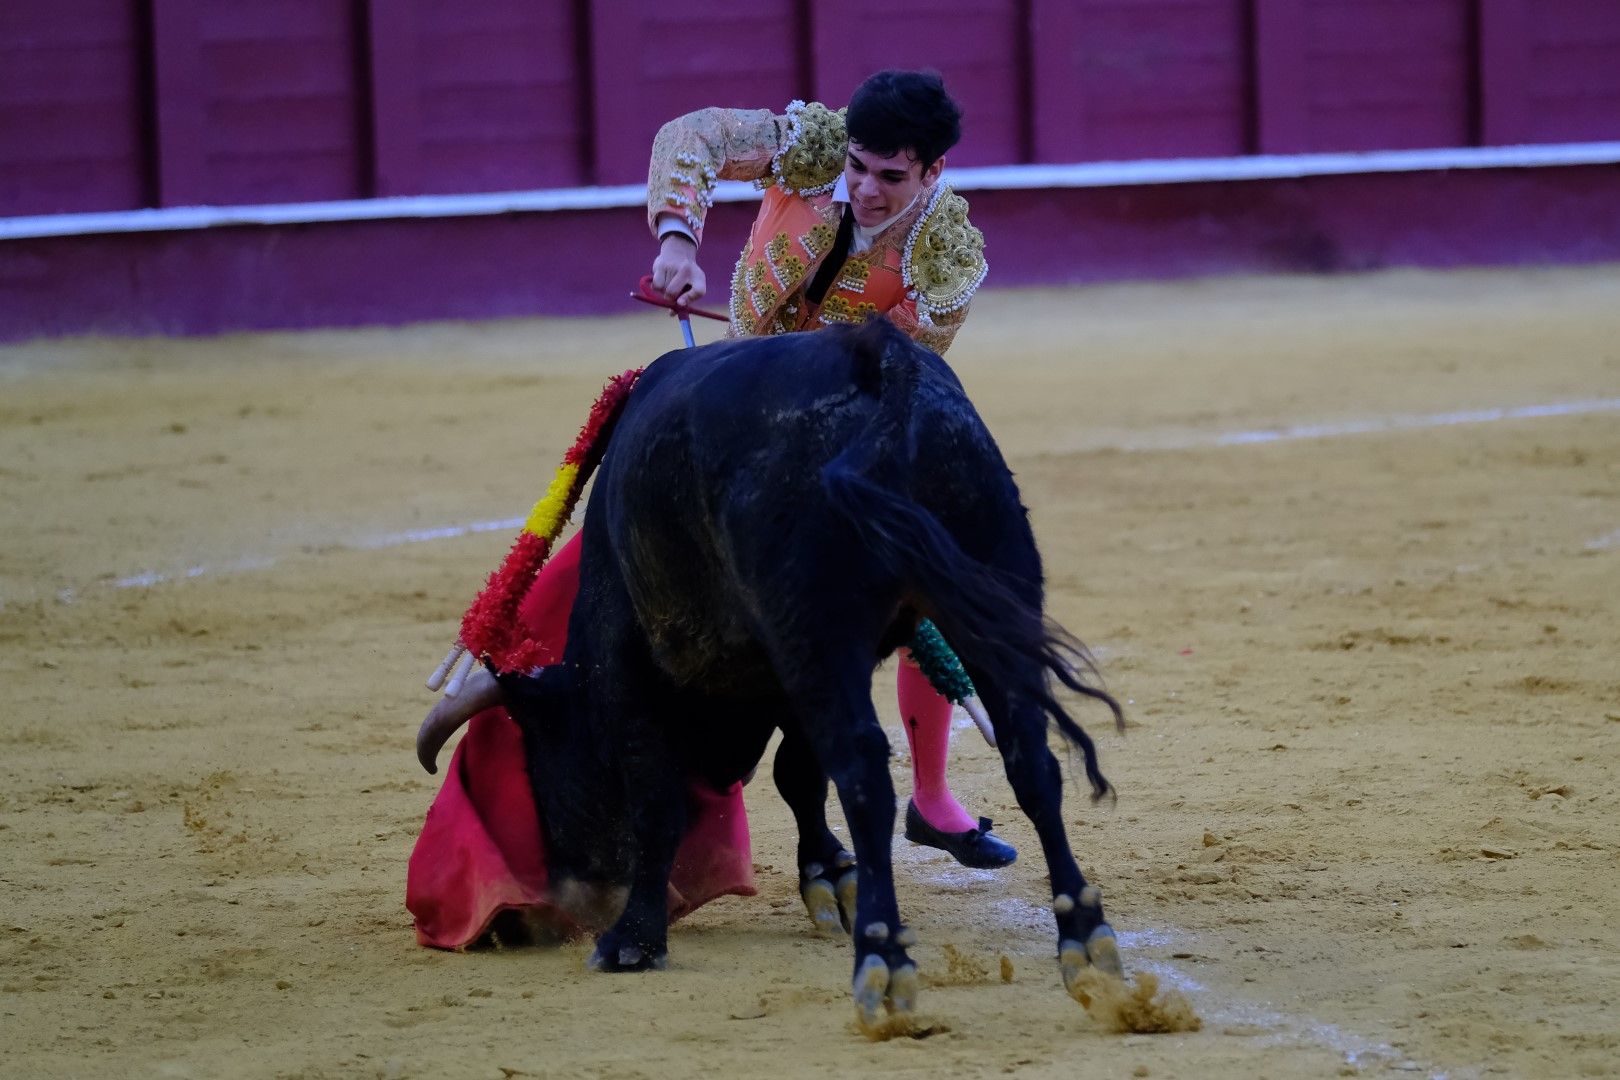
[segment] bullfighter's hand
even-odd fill
[[[697,248],[689,238],[672,232],[663,238],[652,269],[652,287],[667,299],[683,306],[694,303],[703,297],[706,291],[706,278],[697,261]]]

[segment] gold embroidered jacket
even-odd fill
[[[656,235],[659,214],[678,213],[700,240],[717,179],[752,180],[765,190],[763,202],[733,276],[730,303],[732,336],[790,332],[882,313],[919,343],[944,354],[964,320],[971,298],[987,273],[982,234],[967,219],[967,201],[942,182],[924,190],[914,206],[879,234],[868,251],[850,255],[818,308],[809,305],[803,293],[834,243],[842,207],[830,198],[843,169],[847,149],[843,112],[795,100],[781,116],[765,110],[705,109],[666,123],[655,138],[649,177],[648,221]]]

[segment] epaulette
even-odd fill
[[[910,232],[904,248],[903,279],[909,296],[916,300],[919,324],[930,325],[932,316],[946,315],[967,305],[988,272],[982,232],[968,221],[968,201],[942,183],[936,186],[927,205]]]
[[[773,183],[784,191],[805,196],[821,195],[832,190],[842,172],[847,154],[847,137],[845,129],[845,110],[834,111],[819,103],[794,100],[786,109],[788,131],[773,159],[771,174],[759,182],[761,187],[768,187]]]

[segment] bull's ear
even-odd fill
[[[510,673],[497,675],[509,712],[521,722],[534,723],[545,726],[561,721],[573,691],[574,682],[572,669],[561,663],[537,669],[529,673]]]

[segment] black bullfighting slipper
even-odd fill
[[[954,833],[943,832],[926,821],[917,809],[914,802],[908,802],[906,817],[905,838],[914,843],[944,850],[966,868],[991,869],[1007,866],[1016,860],[1017,852],[1014,847],[991,833],[993,822],[988,818],[980,817],[978,828]]]

